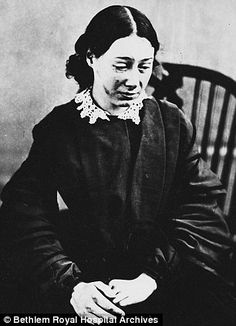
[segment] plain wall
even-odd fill
[[[26,157],[32,141],[31,134],[32,127],[54,107],[72,99],[77,89],[75,82],[64,77],[65,62],[74,49],[74,43],[85,28],[92,16],[104,7],[113,4],[124,4],[136,7],[145,13],[150,19],[157,30],[161,44],[161,49],[158,55],[158,60],[198,65],[217,70],[231,77],[236,79],[236,0],[147,0],[123,1],[91,0],[0,0],[0,70],[1,74],[0,85],[0,186],[6,183],[12,174]]]

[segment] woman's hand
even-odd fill
[[[72,295],[70,302],[74,309],[77,314],[81,317],[91,318],[96,321],[100,318],[113,318],[118,315],[125,315],[124,311],[119,308],[107,298],[115,298],[115,293],[109,286],[104,283],[100,281],[95,282],[85,283],[86,282],[81,282],[75,286]]]
[[[156,290],[157,286],[156,281],[151,277],[144,273],[132,280],[115,279],[110,281],[109,285],[114,292],[116,293],[116,297],[113,299],[113,303],[117,304],[118,302],[120,306],[125,306],[137,303],[144,301]]]

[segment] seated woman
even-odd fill
[[[155,30],[145,15],[134,8],[116,5],[108,7],[97,14],[75,44],[75,54],[71,55],[66,65],[68,77],[73,77],[79,83],[79,91],[73,100],[56,108],[34,127],[33,134],[34,141],[28,157],[3,190],[1,214],[2,246],[2,259],[8,267],[8,279],[17,280],[21,287],[34,288],[41,303],[39,311],[44,312],[70,312],[93,318],[102,317],[111,317],[132,313],[163,313],[164,325],[230,325],[233,320],[233,298],[230,293],[231,282],[227,277],[232,249],[230,233],[217,203],[218,199],[225,195],[222,185],[201,158],[195,147],[195,130],[191,123],[176,106],[166,101],[157,101],[145,93],[153,68],[158,63],[154,60],[160,45]],[[57,193],[58,191],[71,212],[62,219],[58,213]]]

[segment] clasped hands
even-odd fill
[[[125,315],[125,312],[120,308],[145,301],[156,289],[157,287],[156,281],[147,274],[143,273],[136,278],[131,280],[117,279],[111,280],[108,285],[100,281],[90,282],[89,283],[81,282],[75,286],[70,302],[77,314],[81,317],[91,318],[91,319],[95,320],[99,318],[113,318],[121,315]]]

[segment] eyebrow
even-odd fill
[[[132,61],[134,59],[130,57],[116,57],[116,59],[119,59],[128,61]],[[150,58],[145,58],[139,61],[143,62],[146,61],[153,60],[153,57],[148,57]]]

